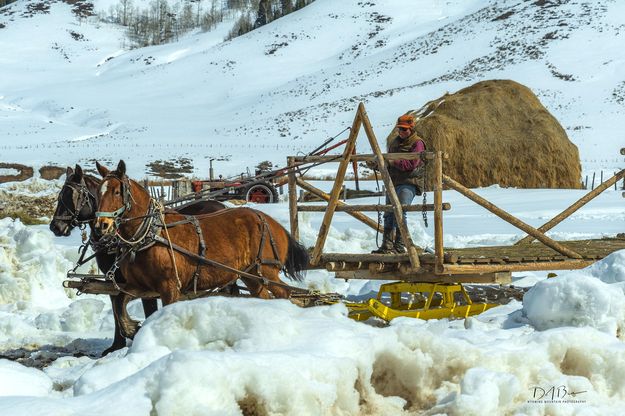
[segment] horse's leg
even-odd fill
[[[158,291],[162,300],[163,306],[165,306],[180,300],[181,294],[180,290],[177,285],[177,282],[173,279],[164,279],[159,282],[159,286]]]
[[[116,308],[121,334],[126,337],[132,339],[140,327],[139,322],[131,319],[127,311],[127,305],[131,298],[130,296],[124,293],[120,293],[120,294],[114,297],[114,308]]]
[[[264,299],[271,299],[271,294],[263,284],[258,281],[258,280],[246,277],[241,278],[250,292],[252,296]]]
[[[274,266],[263,266],[261,270],[265,278],[269,280],[277,283],[284,284],[279,277],[279,270]],[[290,290],[278,285],[268,284],[268,288],[275,298],[290,298]]]
[[[158,310],[157,301],[156,299],[141,299],[145,317],[147,318],[152,315],[152,314]]]
[[[112,352],[120,349],[126,346],[126,341],[124,337],[121,333],[121,329],[119,324],[119,320],[117,312],[115,305],[115,300],[116,296],[110,296],[114,318],[115,329],[114,330],[114,337],[112,345],[108,348],[103,351],[102,356],[104,356]]]

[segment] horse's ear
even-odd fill
[[[126,166],[124,161],[122,160],[120,160],[116,169],[117,174],[121,177],[125,175],[126,173]]]
[[[83,175],[83,171],[80,165],[76,164],[75,167],[75,172],[76,178],[78,181],[82,180]]]
[[[71,167],[68,166],[66,170],[66,178],[73,174],[74,171],[73,171]]]
[[[96,161],[96,167],[98,171],[102,177],[106,177],[110,172],[107,168],[99,164],[100,163]]]

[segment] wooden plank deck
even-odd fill
[[[511,246],[489,246],[458,248],[445,248],[445,264],[485,264],[518,263],[544,261],[562,261],[568,258],[539,242],[535,242],[527,245]],[[585,260],[599,260],[614,252],[625,248],[625,238],[606,238],[602,239],[566,241],[561,243],[580,254]],[[407,254],[368,254],[323,253],[321,265],[333,262],[340,262],[353,263],[357,262],[370,263],[404,263],[409,261]],[[426,252],[420,252],[419,257],[421,262],[427,264],[434,264],[434,255]]]
[[[625,248],[625,239],[620,234],[618,238],[566,241],[561,243],[581,255],[582,260],[570,259],[539,242],[514,246],[491,246],[445,249],[444,269],[442,273],[434,273],[435,256],[424,251],[419,254],[421,270],[411,270],[408,254],[360,254],[324,253],[318,266],[334,272],[337,278],[354,279],[396,279],[408,281],[458,281],[479,283],[501,281],[503,272],[516,271],[530,271],[572,269],[583,268],[605,257],[614,252]]]

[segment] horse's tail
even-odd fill
[[[309,262],[309,256],[308,252],[304,246],[295,240],[291,234],[287,232],[288,240],[288,248],[286,260],[282,269],[284,274],[291,279],[298,281],[302,281],[304,277],[303,271],[307,269]]]

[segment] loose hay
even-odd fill
[[[443,164],[443,172],[468,187],[481,187],[496,184],[505,187],[532,188],[581,188],[581,168],[578,149],[569,139],[565,131],[559,123],[545,108],[529,88],[510,80],[489,80],[478,83],[452,94],[447,94],[426,104],[419,111],[409,111],[417,117],[416,131],[425,141],[429,150],[442,150],[450,156]],[[428,178],[431,185],[433,164],[429,163]],[[389,135],[388,140],[397,134],[395,130]]]

